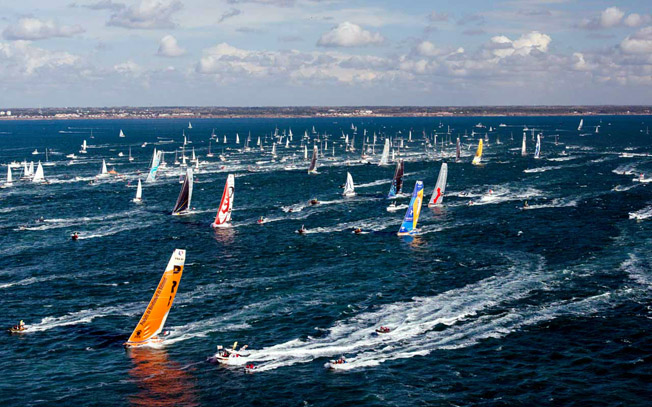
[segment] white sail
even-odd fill
[[[140,179],[139,178],[138,183],[137,190],[135,199],[132,201],[137,202],[141,202],[142,200],[142,184]]]
[[[197,161],[197,157],[196,157],[194,148],[193,146],[192,152],[192,156],[191,161]]]
[[[408,137],[408,142],[412,142],[412,132],[410,129]]]
[[[523,135],[522,146],[521,150],[521,154],[522,156],[526,156],[527,155],[526,146],[526,135],[524,131]]]
[[[5,184],[4,185],[5,187],[9,187],[13,185],[13,179],[12,174],[11,167],[9,164],[7,167],[7,179]]]
[[[430,207],[438,205],[441,205],[445,191],[447,179],[447,171],[448,173],[447,163],[442,163],[438,178],[430,200],[428,204],[429,208]]]
[[[308,161],[308,154],[307,145],[304,145],[304,160]]]
[[[34,163],[32,162],[30,162],[29,169],[29,176],[33,176],[34,174]]]
[[[223,142],[225,144],[227,144],[227,139],[226,135],[224,135]]]
[[[289,138],[286,138],[285,148],[289,148],[290,147],[289,142]]]
[[[379,164],[379,166],[388,165],[389,156],[390,148],[390,142],[388,138],[386,138],[385,141],[383,150],[381,158]]]
[[[79,152],[84,154],[87,153],[87,144],[86,140],[83,140],[83,142],[81,146],[81,150]]]
[[[348,197],[354,196],[355,194],[354,187],[354,183],[351,175],[348,171],[347,174],[347,178],[346,183],[344,189],[343,196]]]
[[[271,154],[272,154],[273,157],[276,157],[277,153],[276,152],[276,143],[273,143],[272,150]]]
[[[32,180],[32,182],[37,183],[41,183],[45,181],[43,167],[40,161],[38,163],[37,169]]]
[[[257,146],[260,146],[261,144],[261,140],[260,136],[258,136],[257,141]]]
[[[102,166],[100,172],[97,176],[99,178],[104,178],[108,177],[108,172],[105,160],[103,158]]]
[[[188,129],[192,129],[192,126],[190,120],[188,124]]]
[[[156,149],[154,149],[151,166],[150,171],[147,177],[145,182],[149,183],[155,181],[157,172],[159,167],[161,155],[161,152],[157,152]]]
[[[236,135],[236,144],[240,144],[239,134],[237,132]]]
[[[577,130],[580,131],[582,130],[583,126],[583,119],[581,119],[578,126]]]
[[[125,134],[123,132],[121,128],[119,135],[120,138],[125,138]]]
[[[534,157],[535,159],[539,159],[540,157],[540,146],[541,148],[540,134],[537,135],[535,150]]]

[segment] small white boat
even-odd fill
[[[38,155],[39,153],[37,149],[35,149],[32,153],[32,155]]]
[[[343,356],[336,360],[329,360],[324,366],[329,369],[334,370],[339,370],[344,368],[347,362],[345,357]]]
[[[242,346],[239,350],[236,350],[238,342],[235,342],[231,349],[227,349],[218,344],[217,348],[217,352],[211,357],[207,360],[212,363],[217,363],[231,365],[238,365],[246,362],[246,358],[251,355],[248,351],[246,353],[247,345]]]
[[[405,204],[396,205],[396,203],[392,203],[385,209],[389,212],[394,212],[406,209],[409,207],[407,206],[409,205]]]
[[[141,181],[139,178],[137,189],[136,196],[133,200],[134,203],[142,203],[142,186]]]

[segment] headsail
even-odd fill
[[[229,226],[233,204],[234,194],[234,174],[228,174],[224,189],[219,208],[218,209],[214,223],[213,222],[212,227],[222,227]]]
[[[343,196],[348,196],[348,197],[356,195],[355,194],[354,187],[354,183],[351,175],[348,171],[347,174],[347,180],[344,189]]]
[[[385,138],[384,146],[381,158],[379,164],[379,166],[387,165],[389,162],[390,142],[389,138]]]
[[[315,145],[314,147],[310,165],[308,171],[309,174],[316,174],[318,151],[318,147]]]
[[[136,327],[127,341],[124,345],[126,347],[134,347],[148,344],[153,340],[158,340],[157,336],[162,330],[177,292],[184,267],[186,251],[182,249],[175,249],[163,274],[156,290],[148,306]]]
[[[388,196],[388,198],[393,198],[398,195],[401,191],[403,181],[404,167],[404,161],[400,160],[397,164],[392,182]]]
[[[480,139],[478,145],[475,155],[472,161],[473,166],[474,165],[478,165],[481,163],[483,148],[483,141],[484,140]]]
[[[430,207],[438,205],[441,205],[443,198],[446,186],[448,168],[446,163],[442,163],[437,182],[430,200],[428,204],[429,208]]]
[[[192,168],[188,167],[186,171],[186,176],[183,184],[178,198],[174,208],[171,215],[179,215],[185,213],[187,213],[190,209],[193,187],[193,173]]]
[[[541,148],[540,134],[538,134],[537,137],[536,145],[534,155],[535,160],[540,158],[540,146]]]
[[[397,235],[401,236],[414,234],[416,232],[416,228],[421,209],[423,197],[423,181],[416,181],[414,190],[405,217]]]

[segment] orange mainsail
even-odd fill
[[[147,308],[133,332],[125,344],[126,347],[132,347],[144,345],[153,340],[159,339],[156,337],[162,330],[175,297],[178,290],[179,283],[183,272],[186,251],[181,249],[175,249],[172,255],[155,292]]]

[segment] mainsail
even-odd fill
[[[228,174],[224,189],[219,208],[218,209],[214,223],[211,226],[215,228],[218,227],[223,227],[230,226],[231,214],[233,205],[234,193],[234,174]]]
[[[186,213],[190,210],[190,206],[191,202],[193,186],[193,173],[192,168],[188,167],[186,171],[186,176],[183,184],[178,198],[174,208],[171,215],[180,215]]]
[[[388,198],[393,198],[397,196],[401,191],[403,181],[404,167],[404,161],[400,160],[397,164],[392,182],[388,196]]]
[[[45,181],[43,167],[40,161],[39,160],[37,169],[32,180],[33,183],[41,183]]]
[[[389,162],[390,142],[389,138],[385,138],[384,146],[381,158],[379,164],[379,166],[387,165]]]
[[[142,184],[140,179],[139,178],[138,183],[137,190],[135,200],[134,198],[134,202],[138,202],[142,201]]]
[[[416,228],[421,209],[423,197],[423,181],[416,181],[414,190],[405,216],[402,224],[397,234],[400,236],[415,234]]]
[[[125,135],[122,130],[121,128],[119,135],[120,138],[124,138],[125,136]]]
[[[356,195],[355,194],[354,187],[354,183],[351,175],[348,171],[347,174],[347,180],[344,189],[343,196],[348,196],[348,197]]]
[[[526,156],[527,155],[526,146],[526,135],[524,131],[523,135],[522,146],[521,150],[521,154],[522,156]]]
[[[540,149],[541,143],[540,138],[540,134],[538,134],[535,148],[534,157],[535,159],[539,159],[540,157]]]
[[[156,177],[156,174],[158,170],[160,162],[161,154],[160,150],[158,153],[155,148],[154,150],[152,160],[151,168],[145,182],[154,182]]]
[[[461,148],[460,139],[458,136],[456,144],[456,161],[460,161]]]
[[[313,153],[308,171],[309,174],[315,174],[318,172],[316,171],[317,165],[318,148],[315,144],[313,151]]]
[[[7,179],[5,184],[4,185],[5,187],[9,187],[13,185],[13,179],[12,174],[11,167],[9,164],[7,167]]]
[[[479,165],[481,162],[483,146],[483,141],[481,138],[479,141],[478,147],[476,151],[475,155],[473,159],[472,164],[477,165]]]
[[[583,119],[581,119],[578,126],[577,131],[581,131],[583,126]]]
[[[157,335],[161,333],[177,292],[184,266],[186,251],[182,249],[175,249],[173,253],[149,304],[135,329],[124,346],[127,347],[134,347],[144,345],[154,341],[160,341]]]
[[[448,168],[446,163],[442,163],[437,182],[430,200],[428,206],[430,207],[443,204],[442,202],[446,186]]]

